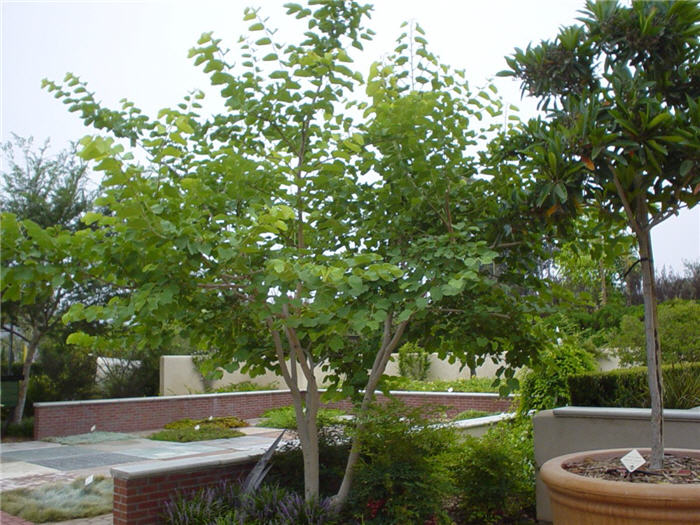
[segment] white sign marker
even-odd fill
[[[199,430],[200,429],[200,425],[195,425],[194,428],[195,430]]]
[[[85,486],[87,486],[93,482],[94,480],[94,475],[89,475],[85,480]]]
[[[96,425],[93,425],[90,430],[90,432],[94,432],[96,429],[97,428]]]
[[[631,450],[631,451],[621,458],[621,461],[625,467],[630,473],[633,472],[643,465],[644,465],[646,461],[639,452],[635,449]]]

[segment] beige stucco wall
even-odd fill
[[[650,410],[633,408],[611,408],[567,407],[538,412],[534,418],[534,448],[536,468],[539,469],[544,462],[554,457],[570,453],[599,449],[624,448],[648,448],[651,443]],[[666,447],[700,449],[700,409],[691,410],[664,410],[664,441]],[[537,476],[536,482],[537,504],[537,519],[547,521],[552,520],[549,498],[546,487]]]

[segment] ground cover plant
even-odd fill
[[[457,421],[478,418],[495,415],[496,413],[477,410],[466,410],[459,413],[452,418],[453,421]]]
[[[110,513],[112,509],[113,489],[113,482],[111,478],[95,477],[93,481],[86,485],[84,477],[69,483],[59,483],[43,485],[35,488],[4,491],[0,500],[0,507],[3,511],[33,523],[56,522],[96,516]]]
[[[81,434],[66,436],[46,437],[44,441],[54,442],[66,445],[85,444],[133,439],[134,435],[130,434],[114,432],[97,431]]]
[[[208,393],[246,392],[253,391],[277,390],[277,382],[275,382],[264,384],[258,383],[254,381],[242,381],[237,383],[233,383],[216,388],[207,390]]]
[[[163,430],[154,433],[149,436],[149,439],[163,441],[168,441],[185,442],[232,438],[245,435],[236,428],[247,426],[247,423],[235,417],[229,416],[194,420],[187,418],[179,420],[166,424]]]
[[[265,427],[289,429],[293,430],[297,428],[295,411],[292,405],[284,407],[276,408],[268,410],[263,413],[257,426]],[[317,413],[317,427],[321,428],[334,425],[342,424],[344,420],[342,417],[348,415],[342,409],[320,408]]]

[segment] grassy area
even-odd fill
[[[269,410],[263,413],[262,419],[257,426],[274,428],[289,429],[297,429],[295,412],[292,406],[278,408]],[[318,426],[321,427],[338,424],[342,422],[342,416],[347,415],[342,410],[332,409],[320,408],[317,416]]]
[[[165,425],[164,430],[159,431],[149,436],[149,439],[155,440],[166,441],[187,442],[238,437],[245,434],[236,429],[241,427],[248,426],[246,422],[238,418],[230,416],[195,420],[187,418],[171,422]]]
[[[112,504],[113,482],[111,478],[96,477],[91,484],[85,485],[85,479],[79,479],[69,483],[61,483],[51,484],[29,489],[20,489],[3,492],[0,507],[3,511],[34,523],[61,521],[97,516],[112,512]]]

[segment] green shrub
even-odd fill
[[[610,407],[636,407],[649,408],[650,400],[646,366],[602,372],[572,375],[568,380],[571,404],[579,406]],[[685,409],[700,406],[700,363],[682,363],[662,366],[664,389],[664,407],[669,408]]]
[[[658,304],[659,330],[663,360],[672,363],[700,361],[700,302],[677,299]],[[646,351],[643,310],[634,315],[626,315],[622,318],[619,328],[609,340],[609,345],[617,349],[622,365],[646,365]]]
[[[399,356],[399,371],[402,376],[414,380],[423,381],[427,379],[430,363],[430,353],[415,343],[408,342],[401,346],[398,352]]]
[[[3,421],[2,423],[2,437],[32,438],[34,434],[34,417],[24,417],[20,423],[7,423],[7,427]]]
[[[273,382],[268,384],[261,384],[248,380],[240,382],[226,385],[213,390],[208,390],[208,392],[217,393],[240,392],[260,391],[269,390],[277,390],[277,382]]]
[[[524,374],[521,382],[520,413],[526,413],[531,410],[541,410],[569,404],[571,400],[567,380],[570,375],[596,370],[596,363],[594,357],[587,351],[579,347],[575,340],[568,339],[556,345],[549,346],[541,354],[539,360],[532,369]]]
[[[527,513],[532,513],[535,502],[535,475],[532,430],[532,423],[530,418],[521,418],[516,420],[500,423],[491,429],[481,438],[467,437],[463,444],[452,455],[453,462],[450,467],[456,490],[454,516],[458,523],[480,524],[510,523]]]
[[[387,390],[404,391],[461,392],[498,393],[498,388],[497,382],[494,378],[478,377],[467,378],[452,380],[418,381],[399,376],[385,376],[382,380],[382,389]]]
[[[293,406],[287,406],[268,410],[262,414],[262,418],[258,426],[293,430],[297,430],[296,416],[295,411]],[[317,424],[319,428],[340,424],[342,423],[342,416],[346,415],[342,410],[336,409],[320,408],[317,415]]]
[[[374,407],[357,432],[357,437],[362,444],[361,456],[356,468],[350,507],[364,524],[412,523],[449,523],[444,505],[451,488],[449,473],[443,458],[456,443],[455,431],[447,427],[434,425],[434,412],[427,408],[408,408],[395,400],[386,405]]]

